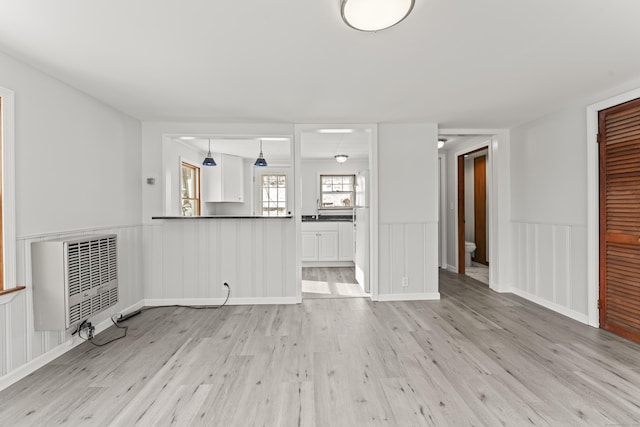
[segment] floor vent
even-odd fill
[[[86,236],[77,239],[34,242],[31,247],[35,330],[57,330],[71,327],[118,303],[117,244],[117,235]]]

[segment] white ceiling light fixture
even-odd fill
[[[348,158],[348,155],[344,154],[338,154],[334,156],[335,160],[339,163],[341,163],[341,164],[346,162]]]
[[[355,29],[362,31],[378,31],[388,28],[397,24],[406,18],[414,7],[415,0],[343,0],[341,9],[342,17],[346,24]]]
[[[329,134],[340,134],[353,133],[355,129],[337,128],[327,128],[325,129],[321,129],[317,130],[318,133]]]
[[[439,138],[438,141],[438,149],[444,148],[443,147],[447,141],[447,139],[445,138]]]

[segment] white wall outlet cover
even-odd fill
[[[405,287],[409,286],[409,278],[405,276],[403,278],[402,276],[402,281],[401,283],[403,287]]]

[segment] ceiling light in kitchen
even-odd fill
[[[355,131],[352,129],[343,129],[337,128],[335,129],[330,128],[326,129],[320,129],[317,131],[318,133],[331,134],[339,134],[352,133]]]
[[[334,156],[335,160],[339,163],[343,163],[347,161],[348,157],[348,155],[344,154],[339,154]]]

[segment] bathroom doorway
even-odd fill
[[[489,208],[487,201],[488,186],[488,145],[459,155],[457,159],[458,173],[458,273],[467,275],[488,285],[489,281],[489,230],[488,226]]]

